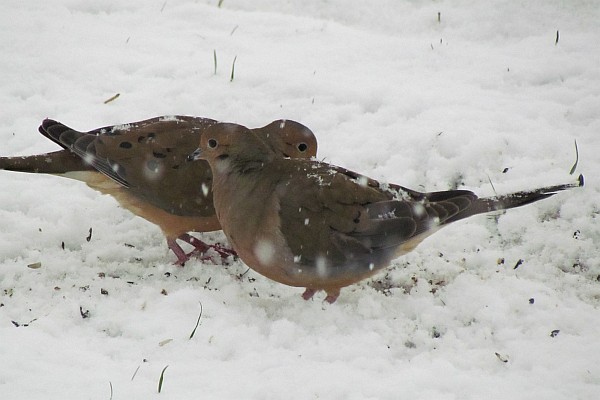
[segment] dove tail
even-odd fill
[[[59,151],[37,155],[16,157],[0,157],[0,170],[5,170],[30,173],[59,174],[67,174],[71,172],[89,171],[94,169],[85,163],[80,157],[70,151],[69,144],[61,142],[61,135],[66,132],[77,132],[66,126],[53,120],[45,119],[38,129],[40,133],[65,149]]]
[[[70,146],[72,143],[72,141],[65,141],[64,132],[70,132],[81,135],[81,133],[74,130],[70,128],[65,125],[54,120],[48,119],[44,119],[38,129],[41,134],[62,147],[70,151]]]
[[[552,196],[561,191],[584,186],[584,176],[580,174],[576,182],[571,183],[540,188],[528,191],[522,191],[509,194],[485,198],[478,198],[471,206],[455,215],[444,223],[452,222],[475,215],[483,213],[508,209],[523,206]]]
[[[64,174],[76,171],[87,171],[92,170],[91,166],[86,165],[80,157],[66,150],[62,150],[54,152],[29,156],[5,157],[0,157],[0,170],[5,170],[19,172],[51,174]]]

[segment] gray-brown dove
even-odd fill
[[[319,289],[327,292],[326,302],[335,302],[341,288],[369,277],[389,264],[394,259],[412,250],[427,237],[449,223],[477,214],[516,207],[549,197],[562,190],[583,185],[583,176],[578,182],[488,198],[479,198],[467,189],[425,193],[417,192],[398,185],[380,185],[377,181],[338,167],[314,160],[284,159],[278,156],[257,136],[242,126],[233,124],[217,124],[208,128],[202,136],[199,147],[191,157],[207,160],[213,172],[213,201],[222,229],[240,258],[251,268],[268,278],[287,285],[307,288],[302,297],[309,300]]]
[[[214,248],[223,258],[235,252],[217,245],[207,245],[187,232],[206,232],[219,230],[220,226],[213,207],[211,183],[212,177],[211,170],[205,161],[188,161],[187,157],[196,148],[204,131],[218,122],[212,119],[186,116],[164,116],[137,122],[100,128],[87,132],[79,132],[53,120],[44,120],[39,128],[39,132],[65,149],[51,153],[22,157],[0,157],[0,169],[25,172],[53,174],[83,181],[92,188],[114,197],[123,207],[160,227],[166,237],[168,246],[178,258],[178,264],[182,265],[190,258],[179,245],[177,239],[187,242],[203,253],[209,248]],[[289,120],[277,120],[261,128],[251,129],[275,153],[283,157],[313,157],[317,150],[316,139],[310,129],[299,123]]]

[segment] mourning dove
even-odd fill
[[[190,258],[175,240],[179,239],[192,245],[202,253],[212,246],[223,258],[234,252],[216,245],[209,246],[186,232],[206,232],[219,230],[220,226],[213,207],[211,185],[212,175],[208,164],[203,161],[188,162],[187,157],[197,146],[201,136],[206,129],[217,122],[211,119],[185,116],[155,117],[138,122],[101,128],[86,132],[78,132],[58,122],[48,119],[43,121],[39,129],[40,133],[62,146],[64,150],[33,156],[0,158],[0,169],[25,172],[53,174],[83,181],[92,188],[114,197],[123,207],[160,227],[166,237],[168,247],[177,255],[178,263],[182,265]],[[276,120],[262,128],[252,129],[255,134],[263,139],[274,153],[287,157],[313,157],[318,149],[316,139],[310,129],[299,123],[289,120]]]
[[[487,198],[478,198],[472,191],[456,190],[422,193],[396,185],[381,185],[376,181],[345,169],[314,160],[281,159],[258,137],[239,125],[216,124],[206,130],[193,157],[207,160],[213,172],[213,201],[222,229],[243,262],[259,273],[273,280],[287,285],[306,288],[303,297],[309,300],[318,289],[327,292],[326,301],[334,303],[342,288],[369,277],[389,265],[392,260],[412,250],[422,241],[445,225],[477,214],[516,207],[549,197],[562,190],[583,185],[583,176],[575,183]]]

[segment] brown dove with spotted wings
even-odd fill
[[[168,246],[176,255],[179,264],[183,264],[190,258],[176,241],[181,240],[190,244],[203,253],[211,247],[223,257],[235,253],[219,245],[208,245],[188,233],[220,230],[220,224],[216,217],[212,199],[212,173],[206,161],[188,161],[187,157],[196,147],[204,131],[218,122],[212,119],[186,116],[164,116],[132,123],[103,127],[87,132],[76,131],[54,120],[44,120],[39,128],[40,133],[61,146],[63,150],[45,154],[21,157],[0,157],[0,169],[25,172],[52,174],[82,181],[92,188],[116,198],[119,204],[133,213],[159,226],[165,235]],[[284,157],[313,157],[317,150],[316,139],[310,129],[292,120],[277,120],[261,128],[251,129],[275,153]]]

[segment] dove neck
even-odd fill
[[[234,171],[240,174],[245,174],[243,175],[249,174],[260,171],[273,160],[247,160],[234,166]]]
[[[253,135],[252,140],[240,149],[229,154],[229,160],[231,172],[243,175],[249,174],[260,171],[263,169],[275,159],[275,152],[268,142],[261,138],[257,135]]]
[[[245,157],[241,154],[234,155],[230,155],[225,158],[219,158],[214,161],[211,166],[214,181],[229,182],[233,179],[242,178],[252,175],[261,171],[272,162],[274,158],[273,156],[249,157]]]

